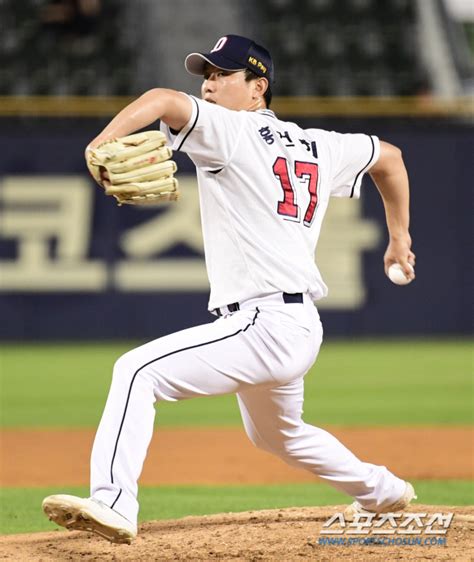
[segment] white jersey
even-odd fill
[[[233,111],[190,96],[193,107],[192,115],[186,126],[175,136],[163,122],[161,127],[167,136],[172,150],[187,152],[197,169],[206,265],[211,288],[209,310],[276,292],[309,293],[314,301],[327,295],[327,288],[315,263],[314,255],[329,197],[359,197],[363,174],[377,161],[380,151],[378,137],[361,134],[342,134],[316,129],[303,129],[294,123],[281,121],[268,109],[254,112]]]

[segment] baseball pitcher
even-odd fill
[[[356,500],[345,512],[347,519],[364,510],[376,513],[403,510],[415,496],[414,488],[384,467],[361,461],[331,434],[302,421],[304,377],[317,358],[323,332],[317,308],[318,301],[328,292],[313,257],[330,197],[359,197],[363,175],[369,171],[384,203],[389,242],[384,259],[385,272],[397,262],[409,280],[414,278],[414,259],[409,232],[409,182],[400,150],[372,135],[330,132],[319,129],[303,129],[294,123],[282,121],[270,110],[274,72],[271,56],[265,48],[244,37],[229,35],[220,38],[210,53],[191,53],[184,62],[188,72],[202,77],[201,99],[176,91],[158,88],[147,92],[120,112],[90,144],[85,153],[90,172],[105,192],[120,203],[137,205],[177,200],[180,191],[171,159],[172,150],[186,152],[196,165],[206,263],[210,286],[209,310],[215,317],[213,322],[162,337],[126,353],[116,361],[110,391],[93,447],[91,462],[91,497],[86,499],[65,495],[49,496],[42,504],[48,517],[66,528],[92,531],[114,542],[130,542],[137,534],[137,483],[152,435],[156,402],[236,393],[246,433],[256,446],[273,453],[293,466],[306,469]],[[161,131],[139,132],[161,119]]]

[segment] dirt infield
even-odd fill
[[[451,508],[447,506],[435,506],[416,505],[411,511],[415,513],[456,513],[445,536],[427,535],[424,528],[419,535],[402,536],[397,526],[395,535],[377,535],[379,541],[406,540],[408,545],[401,546],[380,544],[350,546],[321,544],[320,530],[329,517],[342,510],[342,506],[318,508],[297,508],[259,511],[234,514],[223,514],[201,517],[187,517],[179,520],[152,522],[141,525],[138,538],[132,545],[112,545],[95,536],[78,532],[53,532],[0,537],[0,558],[4,560],[46,561],[51,562],[69,560],[85,562],[92,561],[150,561],[202,560],[263,561],[287,562],[299,560],[335,561],[344,560],[369,561],[380,560],[444,560],[469,561],[474,550],[474,516],[468,508]],[[347,527],[343,535],[336,536],[359,541],[373,535],[371,530],[368,536],[349,535]],[[446,544],[441,546],[431,546],[432,542],[446,539]],[[416,545],[417,537],[422,544]]]
[[[58,531],[0,537],[0,560],[45,561],[79,560],[83,561],[214,560],[289,562],[295,560],[337,561],[342,560],[470,560],[474,547],[474,516],[472,508],[414,505],[411,511],[415,513],[455,513],[444,546],[417,545],[412,543],[406,546],[366,545],[349,546],[320,544],[320,530],[329,517],[342,510],[342,506],[270,510],[185,518],[172,521],[149,522],[141,525],[138,539],[131,545],[112,545],[93,535]],[[314,481],[313,475],[287,466],[278,459],[253,447],[241,429],[159,429],[150,448],[141,483],[150,485],[159,484],[277,483]],[[331,432],[363,459],[388,466],[402,477],[425,479],[473,478],[472,448],[473,428],[445,428],[330,428]],[[5,430],[0,433],[0,480],[3,486],[79,485],[88,483],[89,458],[94,432],[82,430]],[[396,539],[408,538],[398,534]]]
[[[141,480],[145,485],[170,484],[261,484],[315,481],[310,473],[289,467],[272,455],[258,450],[250,443],[241,428],[160,429],[155,432]],[[473,453],[474,432],[472,428],[334,428],[328,428],[363,460],[387,466],[401,477],[416,479],[474,479]],[[3,430],[0,434],[0,481],[3,486],[52,486],[88,484],[90,451],[94,435],[93,430]]]

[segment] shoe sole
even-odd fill
[[[133,537],[127,529],[113,528],[98,520],[89,513],[85,508],[71,505],[63,501],[57,502],[51,501],[44,502],[42,507],[44,512],[49,519],[59,525],[64,527],[69,530],[87,531],[98,535],[113,543],[124,544],[131,544]]]

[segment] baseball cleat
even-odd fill
[[[100,501],[93,498],[81,498],[70,495],[54,495],[44,498],[42,505],[43,511],[51,521],[70,530],[90,531],[114,543],[125,543],[130,544],[137,534],[137,529],[135,525],[118,513]]]
[[[363,508],[359,502],[355,501],[344,510],[344,518],[348,521],[352,521],[357,513],[365,514],[376,513],[394,513],[402,511],[410,504],[413,499],[417,499],[412,483],[406,482],[406,488],[404,494],[396,501],[388,505],[377,510],[368,510]]]

